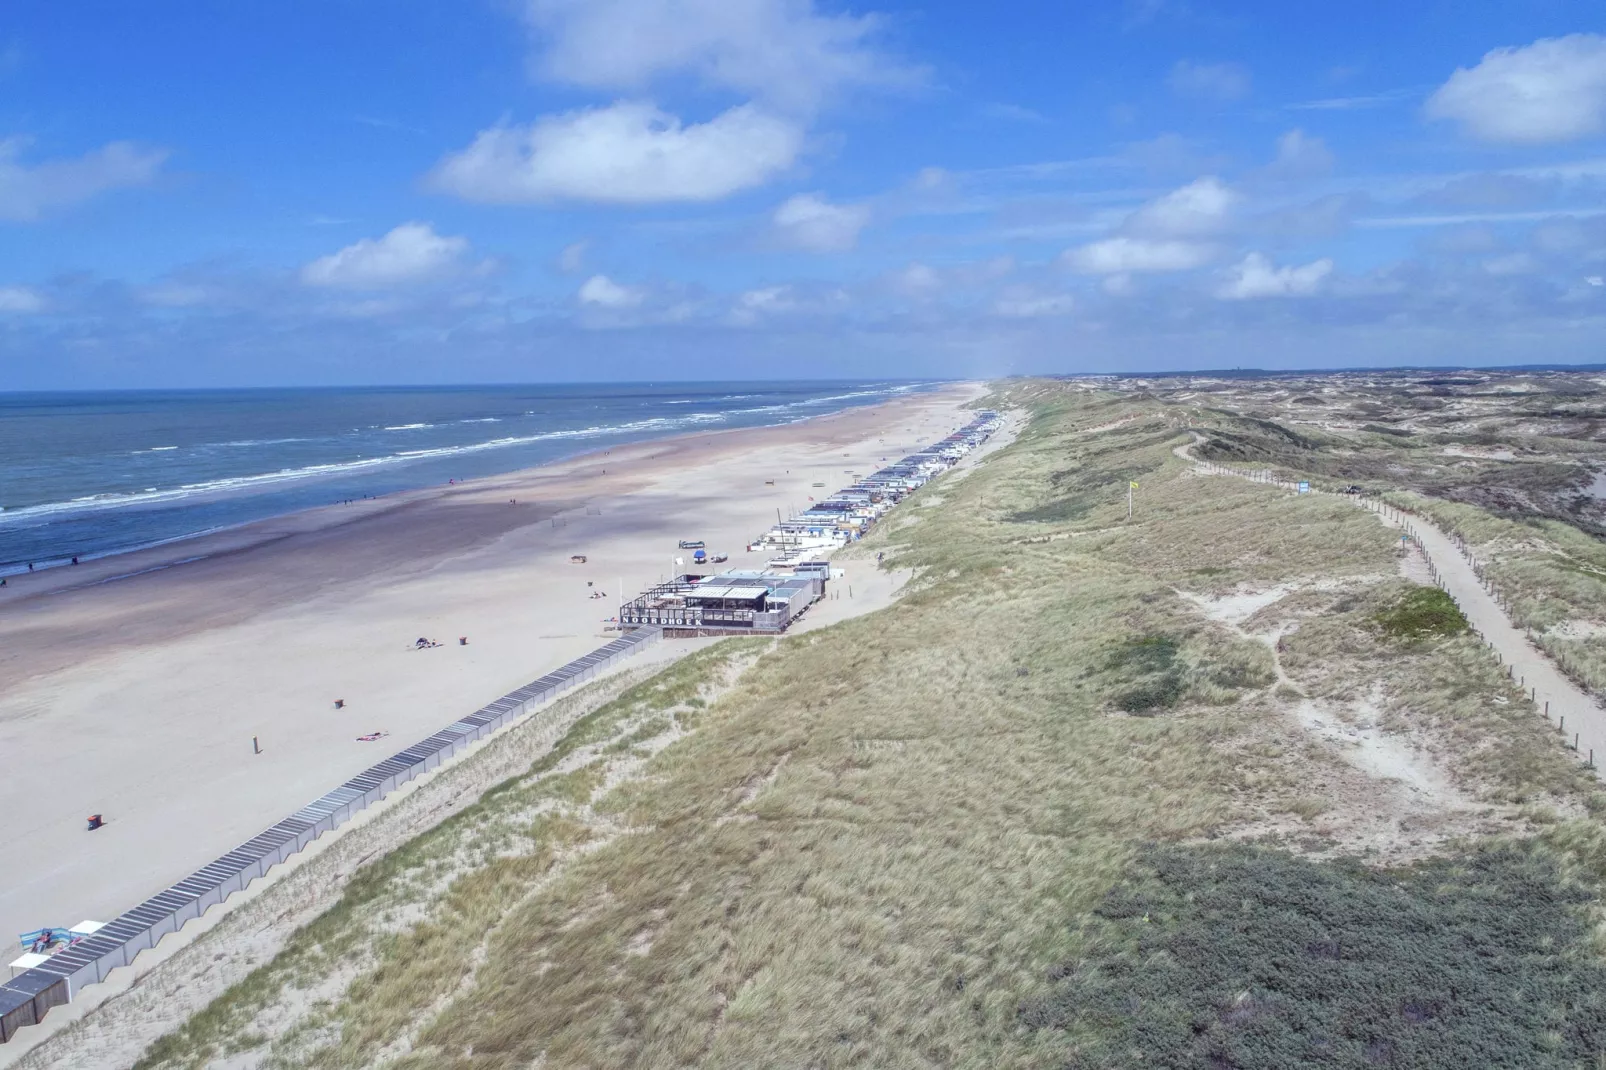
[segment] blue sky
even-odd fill
[[[0,21],[0,389],[821,376],[974,376],[1021,372],[1606,360],[1606,11],[1597,1],[1247,4],[1143,0],[1102,4],[889,2],[850,7],[821,0],[332,0],[267,4],[13,1]]]

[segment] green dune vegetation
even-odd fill
[[[1015,443],[921,490],[848,555],[863,567],[914,568],[908,591],[888,609],[784,640],[725,640],[645,679],[579,722],[545,759],[414,841],[357,871],[339,904],[294,936],[287,949],[146,1053],[141,1068],[229,1066],[491,1070],[531,1067],[1594,1067],[1606,1051],[1600,888],[1606,874],[1605,796],[1439,592],[1401,578],[1397,535],[1346,500],[1198,473],[1178,448],[1223,429],[1242,457],[1266,428],[1145,391],[1103,392],[1072,383],[1020,381],[982,402],[1030,417]],[[1290,458],[1330,448],[1299,431],[1273,436]]]

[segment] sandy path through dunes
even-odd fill
[[[741,548],[782,510],[805,505],[816,481],[830,489],[965,422],[958,405],[980,392],[966,387],[775,428],[683,436],[462,486],[267,522],[160,554],[133,555],[8,586],[0,611],[6,687],[0,697],[0,802],[14,829],[0,884],[0,934],[114,916],[376,761],[605,641],[600,623],[615,612],[620,587],[631,593],[671,571],[679,538],[702,538],[737,565],[761,564]],[[82,819],[92,811],[106,814],[108,827],[86,834]],[[419,635],[441,640],[440,649],[410,649]],[[376,744],[355,739],[375,729],[391,734]],[[200,554],[199,561],[140,571]]]
[[[1345,495],[1346,499],[1372,511],[1385,524],[1413,536],[1432,570],[1432,578],[1454,599],[1469,622],[1509,668],[1511,678],[1525,688],[1538,709],[1560,727],[1568,746],[1576,745],[1581,760],[1589,761],[1593,751],[1606,760],[1606,710],[1587,692],[1571,682],[1512,622],[1476,573],[1472,562],[1448,534],[1421,516],[1401,512],[1371,500]],[[1173,451],[1203,473],[1251,478],[1246,474],[1195,459],[1186,445]],[[1193,446],[1204,440],[1196,434]]]
[[[1606,759],[1606,710],[1590,695],[1561,673],[1551,660],[1529,642],[1524,632],[1513,624],[1477,575],[1471,562],[1447,533],[1421,517],[1408,514],[1398,521],[1384,514],[1377,503],[1365,502],[1385,523],[1402,528],[1414,536],[1434,570],[1438,583],[1455,599],[1474,629],[1492,646],[1509,668],[1513,679],[1527,689],[1541,712],[1548,706],[1550,719],[1562,727],[1569,746],[1576,742],[1581,759],[1588,760],[1592,750]]]

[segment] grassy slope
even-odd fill
[[[594,760],[489,797],[473,814],[362,874],[341,917],[417,905],[423,921],[342,945],[338,918],[317,923],[293,952],[153,1051],[147,1066],[200,1065],[208,1051],[269,1044],[258,1032],[291,986],[316,984],[346,959],[356,980],[267,1048],[277,1066],[490,1068],[544,1066],[1055,1066],[1120,1039],[1121,1022],[1096,1035],[1028,1014],[1063,991],[1062,963],[1091,961],[1120,943],[1082,924],[1156,844],[1193,845],[1227,830],[1270,797],[1297,811],[1303,788],[1256,733],[1278,710],[1267,649],[1201,617],[1174,589],[1393,573],[1392,538],[1365,513],[1329,499],[1296,499],[1250,483],[1189,477],[1170,449],[1186,439],[1156,414],[1093,436],[1077,431],[1159,407],[1037,385],[1016,390],[1036,419],[1020,440],[965,480],[936,485],[942,505],[921,510],[918,495],[865,547],[922,570],[917,587],[890,610],[779,644],[704,711],[686,703],[727,667],[724,648],[677,669],[675,704],[638,692],[594,716]],[[1466,683],[1500,687],[1474,647],[1451,638],[1396,648],[1374,635],[1365,656],[1464,735],[1468,750],[1524,757],[1485,771],[1494,788],[1528,799],[1575,791],[1577,776],[1532,720],[1486,704]],[[1333,615],[1290,660],[1322,661],[1322,645],[1357,641],[1393,596],[1387,584]],[[609,769],[655,731],[669,708],[693,730],[646,761],[644,775],[609,786]],[[1546,848],[1575,868],[1595,850],[1591,830],[1570,824]],[[469,854],[486,864],[436,890],[427,877],[440,858]],[[1138,518],[1124,523],[1127,480],[1140,481]],[[1336,691],[1350,685],[1328,666],[1313,684]]]

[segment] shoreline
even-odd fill
[[[452,486],[461,486],[516,476],[619,449],[665,441],[684,436],[777,428],[824,418],[957,387],[962,389],[965,383],[917,382],[890,392],[877,401],[847,405],[840,408],[778,422],[703,429],[695,426],[642,437],[628,437],[634,433],[621,426],[606,431],[623,436],[612,445],[589,446],[572,453],[562,453],[540,462],[442,483],[435,481],[354,498],[293,507],[270,515],[210,526],[194,531],[115,548],[80,552],[74,556],[69,550],[47,557],[0,562],[0,579],[8,580],[152,550],[272,522],[310,512],[358,502],[390,500]],[[285,483],[294,481],[296,473],[272,472],[233,477],[246,482],[271,481],[283,475]],[[0,522],[8,512],[21,515],[45,505],[35,505],[12,510],[0,509]],[[162,492],[176,494],[185,490],[195,490],[202,501],[208,492],[187,485]],[[490,445],[482,443],[459,447],[467,452],[478,452]],[[399,454],[363,462],[404,460]],[[337,474],[328,472],[313,476],[302,473],[309,480]],[[136,504],[126,502],[104,506],[109,509]],[[48,503],[53,509],[74,503]],[[226,491],[214,490],[208,493],[226,495]]]
[[[677,539],[699,536],[743,565],[741,547],[790,504],[801,506],[816,481],[846,482],[844,470],[948,432],[980,387],[955,386],[778,426],[694,432],[591,452],[519,472],[313,510],[54,573],[0,591],[0,669],[14,682],[0,698],[0,800],[31,832],[12,886],[0,890],[0,923],[27,929],[103,916],[151,894],[199,860],[216,856],[373,761],[391,743],[403,744],[597,645],[601,621],[615,614],[620,587],[632,594],[672,568]],[[85,813],[105,813],[109,824],[91,836],[82,830]],[[412,650],[419,635],[443,641],[443,649]],[[377,748],[359,737],[386,732]]]
[[[485,489],[490,484],[503,481],[518,481],[618,452],[628,461],[629,451],[663,445],[802,426],[903,401],[938,395],[954,389],[964,390],[969,384],[961,382],[932,385],[922,384],[921,389],[867,405],[858,405],[778,423],[729,428],[689,430],[566,454],[532,466],[442,484],[438,483],[340,502],[316,505],[119,549],[79,555],[80,563],[74,567],[67,556],[34,563],[40,567],[9,572],[0,567],[0,577],[13,582],[0,589],[0,611],[13,600],[43,594],[94,586],[156,570],[204,560],[222,552],[233,553],[276,537],[263,532],[250,544],[208,548],[203,553],[165,561],[158,552],[214,541],[225,544],[230,537],[334,513],[348,514],[322,528],[358,521],[388,505],[397,505],[418,499]],[[148,554],[157,560],[125,575],[105,576],[106,569],[90,567],[110,561],[121,561]],[[74,583],[16,586],[16,578],[72,576]],[[363,514],[349,515],[352,507],[368,507]]]

